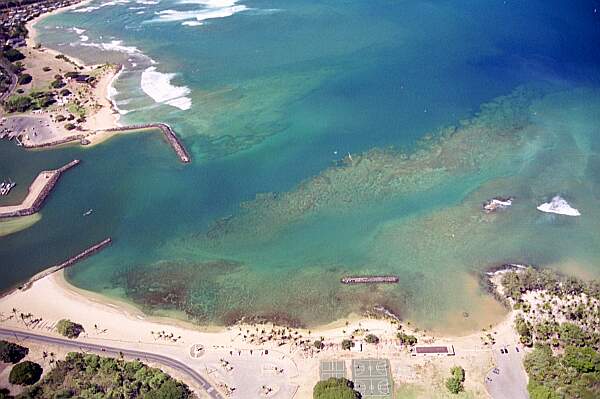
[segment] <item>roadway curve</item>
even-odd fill
[[[0,57],[0,64],[6,71],[11,79],[11,83],[6,91],[0,94],[0,101],[4,100],[15,90],[17,85],[18,79],[17,75],[12,72],[12,65],[9,61],[2,57]]]
[[[216,399],[224,399],[222,395],[204,378],[196,371],[187,365],[177,360],[161,355],[153,353],[112,347],[52,337],[35,334],[18,330],[4,328],[0,328],[0,337],[25,339],[44,344],[53,344],[73,348],[79,350],[88,350],[117,357],[121,354],[129,357],[142,359],[143,358],[157,362],[172,368],[189,376],[205,389],[211,398]]]

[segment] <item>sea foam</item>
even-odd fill
[[[236,5],[237,0],[181,0],[174,4],[188,5],[190,4],[197,5],[201,5],[203,8],[191,10],[183,10],[169,9],[156,12],[157,17],[146,22],[164,22],[185,21],[182,25],[189,26],[197,26],[202,25],[202,21],[220,18],[225,18],[249,9],[244,5]]]
[[[554,196],[550,202],[539,205],[537,209],[543,212],[559,214],[569,216],[580,216],[581,214],[578,210],[570,206],[566,200],[559,196]]]
[[[173,73],[164,73],[157,71],[156,67],[152,66],[143,71],[141,78],[141,86],[143,91],[157,103],[166,104],[184,110],[191,108],[192,102],[188,96],[191,92],[189,88],[185,86],[175,86],[171,84],[171,80],[177,75]]]

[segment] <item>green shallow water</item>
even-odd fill
[[[600,97],[598,63],[587,47],[598,28],[582,9],[533,3],[514,9],[464,0],[460,9],[445,1],[435,6],[416,1],[405,4],[353,2],[345,8],[336,3],[298,2],[288,6],[275,2],[247,2],[254,10],[211,21],[194,29],[174,23],[154,25],[120,5],[86,13],[69,13],[45,19],[39,28],[43,42],[97,61],[120,56],[62,44],[72,33],[54,26],[85,28],[91,42],[120,39],[155,60],[162,71],[179,73],[172,84],[189,86],[192,108],[186,111],[154,103],[139,89],[139,71],[132,66],[116,86],[126,122],[160,119],[173,124],[191,150],[194,163],[182,166],[158,134],[131,134],[90,149],[73,148],[28,152],[0,142],[0,172],[21,183],[10,201],[17,200],[37,173],[80,157],[82,164],[64,176],[33,227],[0,238],[2,287],[10,286],[110,235],[115,241],[111,247],[69,270],[66,277],[75,285],[132,302],[148,312],[173,315],[204,324],[225,324],[246,316],[304,325],[319,325],[380,304],[426,328],[459,332],[483,327],[500,319],[504,310],[480,289],[477,279],[481,270],[505,262],[534,263],[589,277],[599,275],[600,244]],[[349,274],[389,274],[400,276],[399,285],[361,287],[340,285],[340,278]],[[576,218],[540,213],[535,207],[559,193],[583,214]],[[481,212],[482,201],[497,195],[516,197],[513,208],[490,216]],[[487,18],[511,18],[514,31],[501,26],[485,29]],[[563,28],[574,45],[564,46],[556,32]],[[581,22],[578,30],[566,29],[576,19]],[[157,8],[182,6],[168,1]],[[95,213],[85,218],[81,214],[91,207]],[[448,46],[433,45],[444,37]],[[280,36],[270,35],[275,26]],[[320,31],[322,42],[313,40]]]

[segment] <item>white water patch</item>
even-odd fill
[[[182,22],[182,25],[185,26],[198,26],[203,25],[203,23],[199,21],[195,21],[194,20],[190,21],[186,21]]]
[[[186,21],[185,26],[197,26],[202,25],[202,21],[213,19],[229,17],[237,13],[250,9],[244,5],[237,5],[238,0],[180,0],[175,4],[188,5],[201,5],[202,9],[184,10],[169,9],[156,12],[157,17],[145,22],[165,22]]]
[[[87,42],[89,39],[90,38],[86,35],[83,35],[79,36],[80,41],[83,42]]]
[[[111,42],[97,43],[82,43],[79,45],[89,47],[95,47],[107,51],[114,51],[129,54],[143,54],[136,47],[132,46],[125,46],[121,40],[112,40]]]
[[[79,28],[75,27],[71,28],[71,30],[77,34],[78,35],[80,35],[87,31],[84,29]]]
[[[86,13],[94,11],[100,9],[104,7],[118,5],[127,4],[131,1],[127,0],[112,0],[114,1],[110,1],[102,3],[98,5],[93,5],[81,8],[76,8],[71,11],[73,12],[82,13]]]
[[[580,216],[581,214],[578,210],[570,206],[566,200],[559,196],[554,196],[550,202],[539,205],[537,209],[543,212],[552,213],[569,216]]]
[[[139,15],[145,14],[145,11],[139,11],[134,14]]]
[[[136,0],[137,5],[138,4],[149,5],[154,5],[159,4],[160,1],[154,0]]]
[[[147,8],[144,6],[131,6],[133,7],[128,7],[128,10],[144,10]]]
[[[184,110],[191,108],[192,102],[188,95],[192,92],[187,86],[175,86],[171,84],[171,80],[177,75],[173,73],[162,73],[156,70],[156,67],[150,66],[141,74],[141,87],[143,91],[157,103],[166,104]]]

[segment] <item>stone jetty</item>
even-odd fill
[[[4,218],[24,216],[34,214],[40,210],[44,202],[58,181],[62,173],[77,165],[81,162],[76,159],[58,169],[40,172],[29,188],[29,192],[21,204],[4,206],[0,206],[0,218]]]
[[[80,261],[102,250],[108,246],[112,243],[112,239],[109,237],[95,244],[74,256],[70,258],[59,264],[50,267],[35,275],[29,279],[26,283],[19,287],[21,290],[29,288],[34,282],[39,280],[49,275],[66,268],[71,266]]]
[[[391,284],[399,282],[399,277],[395,276],[348,276],[350,277],[345,277],[341,279],[341,283],[349,285],[358,284]]]
[[[148,129],[160,129],[167,141],[173,149],[182,163],[187,163],[191,162],[191,158],[183,144],[170,125],[160,122],[161,123],[142,124],[123,126],[115,128],[107,129],[104,131],[113,132]]]

